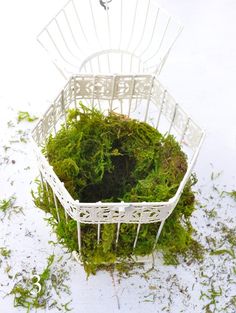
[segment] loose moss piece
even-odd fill
[[[220,229],[222,236],[222,240],[229,243],[229,246],[230,244],[233,250],[236,246],[236,227],[229,227],[225,224],[224,223],[220,223]]]
[[[2,212],[4,214],[0,214],[0,218],[2,221],[7,215],[8,219],[10,219],[13,214],[17,214],[20,213],[24,214],[23,212],[23,208],[19,206],[15,205],[16,199],[15,195],[11,195],[9,199],[6,199],[0,200],[0,213]]]
[[[233,258],[235,258],[235,254],[233,249],[230,250],[226,249],[219,249],[221,250],[216,250],[211,252],[210,254],[213,255],[217,255],[228,254]]]
[[[148,124],[111,112],[106,116],[95,109],[90,109],[81,104],[79,109],[69,111],[67,123],[58,132],[54,137],[50,136],[43,151],[49,162],[58,176],[72,196],[82,202],[118,202],[122,200],[126,202],[156,201],[166,201],[173,197],[187,169],[187,163],[186,156],[172,135],[164,136]],[[97,225],[81,224],[82,248],[80,252],[87,273],[94,273],[108,264],[114,264],[118,261],[122,262],[135,256],[144,256],[153,253],[159,223],[145,224],[141,226],[136,248],[132,250],[138,225],[122,223],[120,227],[119,242],[116,247],[115,243],[117,228],[116,224],[101,225],[101,238],[98,244],[97,239]],[[202,257],[202,248],[192,237],[193,229],[190,222],[190,218],[194,208],[194,195],[190,187],[197,181],[193,175],[185,188],[179,203],[172,214],[167,220],[156,248],[164,252],[165,263],[170,264],[177,264],[179,254],[198,259]],[[35,204],[46,212],[51,213],[53,217],[48,220],[54,228],[61,243],[65,244],[69,249],[78,251],[77,228],[76,221],[69,218],[66,222],[63,208],[59,206],[60,221],[57,223],[57,216],[50,188],[39,185],[38,194],[34,196]]]
[[[13,195],[10,199],[6,199],[0,200],[0,210],[5,213],[12,205],[15,200],[15,198]]]
[[[228,193],[236,202],[236,190],[232,190],[232,191]]]
[[[2,256],[6,258],[9,258],[11,254],[11,250],[6,248],[7,247],[0,247],[0,256]]]
[[[29,113],[29,112],[24,111],[20,111],[18,112],[17,121],[19,123],[23,121],[32,122],[33,122],[39,118],[35,116],[31,116]]]

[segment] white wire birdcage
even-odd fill
[[[78,237],[78,247],[81,252],[81,223],[97,224],[97,241],[100,242],[101,224],[113,223],[117,225],[116,244],[119,240],[120,224],[125,223],[132,223],[137,224],[137,230],[133,245],[135,249],[138,240],[141,224],[160,222],[160,226],[156,233],[156,243],[160,234],[165,221],[174,209],[191,174],[197,158],[204,136],[204,132],[175,101],[154,75],[99,75],[85,74],[71,77],[64,88],[37,124],[32,133],[32,138],[43,183],[46,182],[52,189],[54,196],[55,207],[58,211],[57,200],[63,206],[65,214],[77,221]],[[68,108],[77,107],[80,101],[97,108],[104,114],[110,111],[117,112],[147,123],[159,130],[163,134],[173,134],[188,157],[188,168],[182,180],[174,197],[165,202],[145,202],[129,203],[125,202],[113,203],[82,203],[77,199],[73,199],[48,162],[42,152],[42,148],[51,134],[55,135],[60,128],[62,123],[66,123]]]
[[[53,62],[66,80],[73,75],[80,73],[108,74],[145,73],[159,74],[174,44],[182,30],[182,26],[162,9],[157,6],[154,0],[130,0],[126,1],[122,0],[70,0],[43,29],[38,36],[38,41],[50,55]]]

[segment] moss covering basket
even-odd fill
[[[195,183],[195,179],[191,174],[203,140],[204,133],[173,99],[155,76],[149,75],[104,76],[80,75],[71,78],[33,130],[32,137],[41,176],[41,182],[38,188],[38,193],[34,194],[35,204],[45,211],[51,214],[49,219],[62,243],[71,251],[76,251],[85,268],[88,273],[95,273],[97,269],[114,264],[123,264],[128,260],[135,260],[134,256],[148,256],[157,248],[163,252],[166,263],[178,263],[178,254],[200,257],[201,246],[191,237],[193,230],[189,219],[194,209],[194,196],[190,186]]]

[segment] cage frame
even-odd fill
[[[190,177],[196,162],[204,139],[205,133],[180,106],[173,98],[155,75],[99,75],[86,74],[82,75],[72,76],[60,93],[41,118],[37,123],[31,134],[31,140],[36,157],[42,183],[50,186],[53,192],[54,203],[57,213],[57,219],[59,222],[58,201],[63,205],[65,215],[77,221],[78,242],[79,252],[82,248],[81,239],[81,223],[93,224],[97,224],[97,240],[99,244],[101,236],[101,225],[109,223],[113,223],[117,224],[116,240],[116,246],[118,244],[120,227],[121,223],[132,223],[137,224],[137,231],[133,246],[134,249],[137,243],[141,225],[149,223],[160,223],[156,236],[155,246],[157,242],[165,222],[176,206],[186,184]],[[44,155],[41,150],[50,134],[57,132],[58,123],[63,122],[66,126],[66,114],[69,107],[76,107],[78,103],[81,99],[90,101],[91,105],[95,106],[96,99],[100,101],[97,105],[99,108],[101,100],[105,100],[108,112],[113,111],[113,103],[117,100],[127,100],[129,117],[131,117],[131,107],[134,99],[136,106],[138,100],[144,108],[142,115],[142,121],[149,123],[148,118],[150,110],[150,103],[158,108],[159,114],[157,118],[156,129],[159,127],[160,119],[164,117],[169,124],[166,135],[171,134],[174,129],[179,135],[178,143],[182,146],[187,146],[192,152],[191,158],[188,161],[188,168],[174,196],[167,201],[161,202],[118,202],[102,203],[101,201],[93,203],[83,203],[73,198],[58,177]]]

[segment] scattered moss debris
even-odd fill
[[[217,300],[218,297],[222,296],[222,288],[220,287],[219,286],[217,291],[216,287],[213,285],[215,284],[211,284],[211,289],[210,287],[207,291],[207,293],[201,292],[200,300],[203,299],[208,299],[210,302],[203,307],[206,313],[208,313],[216,311],[217,307],[216,306],[218,301]],[[214,309],[214,311],[211,311],[211,307],[215,308]]]
[[[8,199],[6,199],[0,200],[0,213],[2,212],[4,214],[0,214],[0,221],[1,220],[2,220],[7,216],[9,220],[13,214],[23,213],[23,208],[19,206],[15,205],[16,199],[17,198],[13,195]]]
[[[236,202],[236,190],[234,190],[228,193]]]
[[[27,313],[34,309],[51,309],[55,307],[60,311],[70,311],[69,304],[70,302],[63,304],[56,301],[52,291],[54,291],[60,299],[60,293],[63,292],[70,293],[69,289],[65,282],[68,278],[68,273],[62,268],[55,267],[53,263],[58,264],[59,260],[55,260],[55,255],[50,255],[48,258],[46,267],[44,269],[41,274],[37,274],[34,270],[31,275],[24,273],[20,273],[16,274],[15,279],[19,279],[9,294],[14,296],[14,307],[23,307],[27,309]]]
[[[18,123],[23,122],[21,121],[33,122],[38,119],[36,116],[32,116],[28,113],[30,112],[23,111],[19,111],[18,113],[17,120]]]
[[[6,248],[7,247],[0,247],[0,256],[3,256],[5,258],[9,258],[11,254],[11,250]]]
[[[119,202],[166,201],[173,197],[187,169],[186,157],[172,135],[164,136],[154,128],[147,124],[113,112],[106,116],[95,109],[89,109],[80,102],[80,109],[69,110],[67,123],[57,133],[55,137],[50,136],[43,151],[58,176],[72,196],[82,202]],[[192,176],[185,188],[178,204],[171,216],[167,219],[156,247],[154,247],[159,223],[145,224],[141,226],[137,244],[133,251],[133,245],[137,229],[137,224],[120,224],[119,245],[115,245],[117,225],[113,224],[101,225],[101,240],[97,244],[97,225],[85,224],[81,225],[82,248],[80,254],[87,274],[93,273],[102,268],[109,268],[114,264],[128,259],[132,260],[132,256],[143,256],[151,254],[155,248],[163,251],[165,264],[178,264],[179,260],[178,255],[182,255],[189,259],[201,259],[203,251],[201,245],[192,238],[193,229],[189,220],[194,209],[194,195],[190,187],[196,183],[196,178]],[[59,212],[60,220],[58,220],[52,193],[49,186],[39,184],[38,193],[34,195],[35,205],[52,215],[49,220],[61,242],[71,251],[78,251],[77,228],[77,222],[69,218],[66,220],[63,208],[59,206]]]
[[[222,238],[221,236],[223,242],[225,243],[226,242],[230,245],[232,249],[235,249],[236,247],[236,227],[230,227],[228,226],[224,223],[220,222],[219,224],[220,228],[219,229],[221,233]]]

